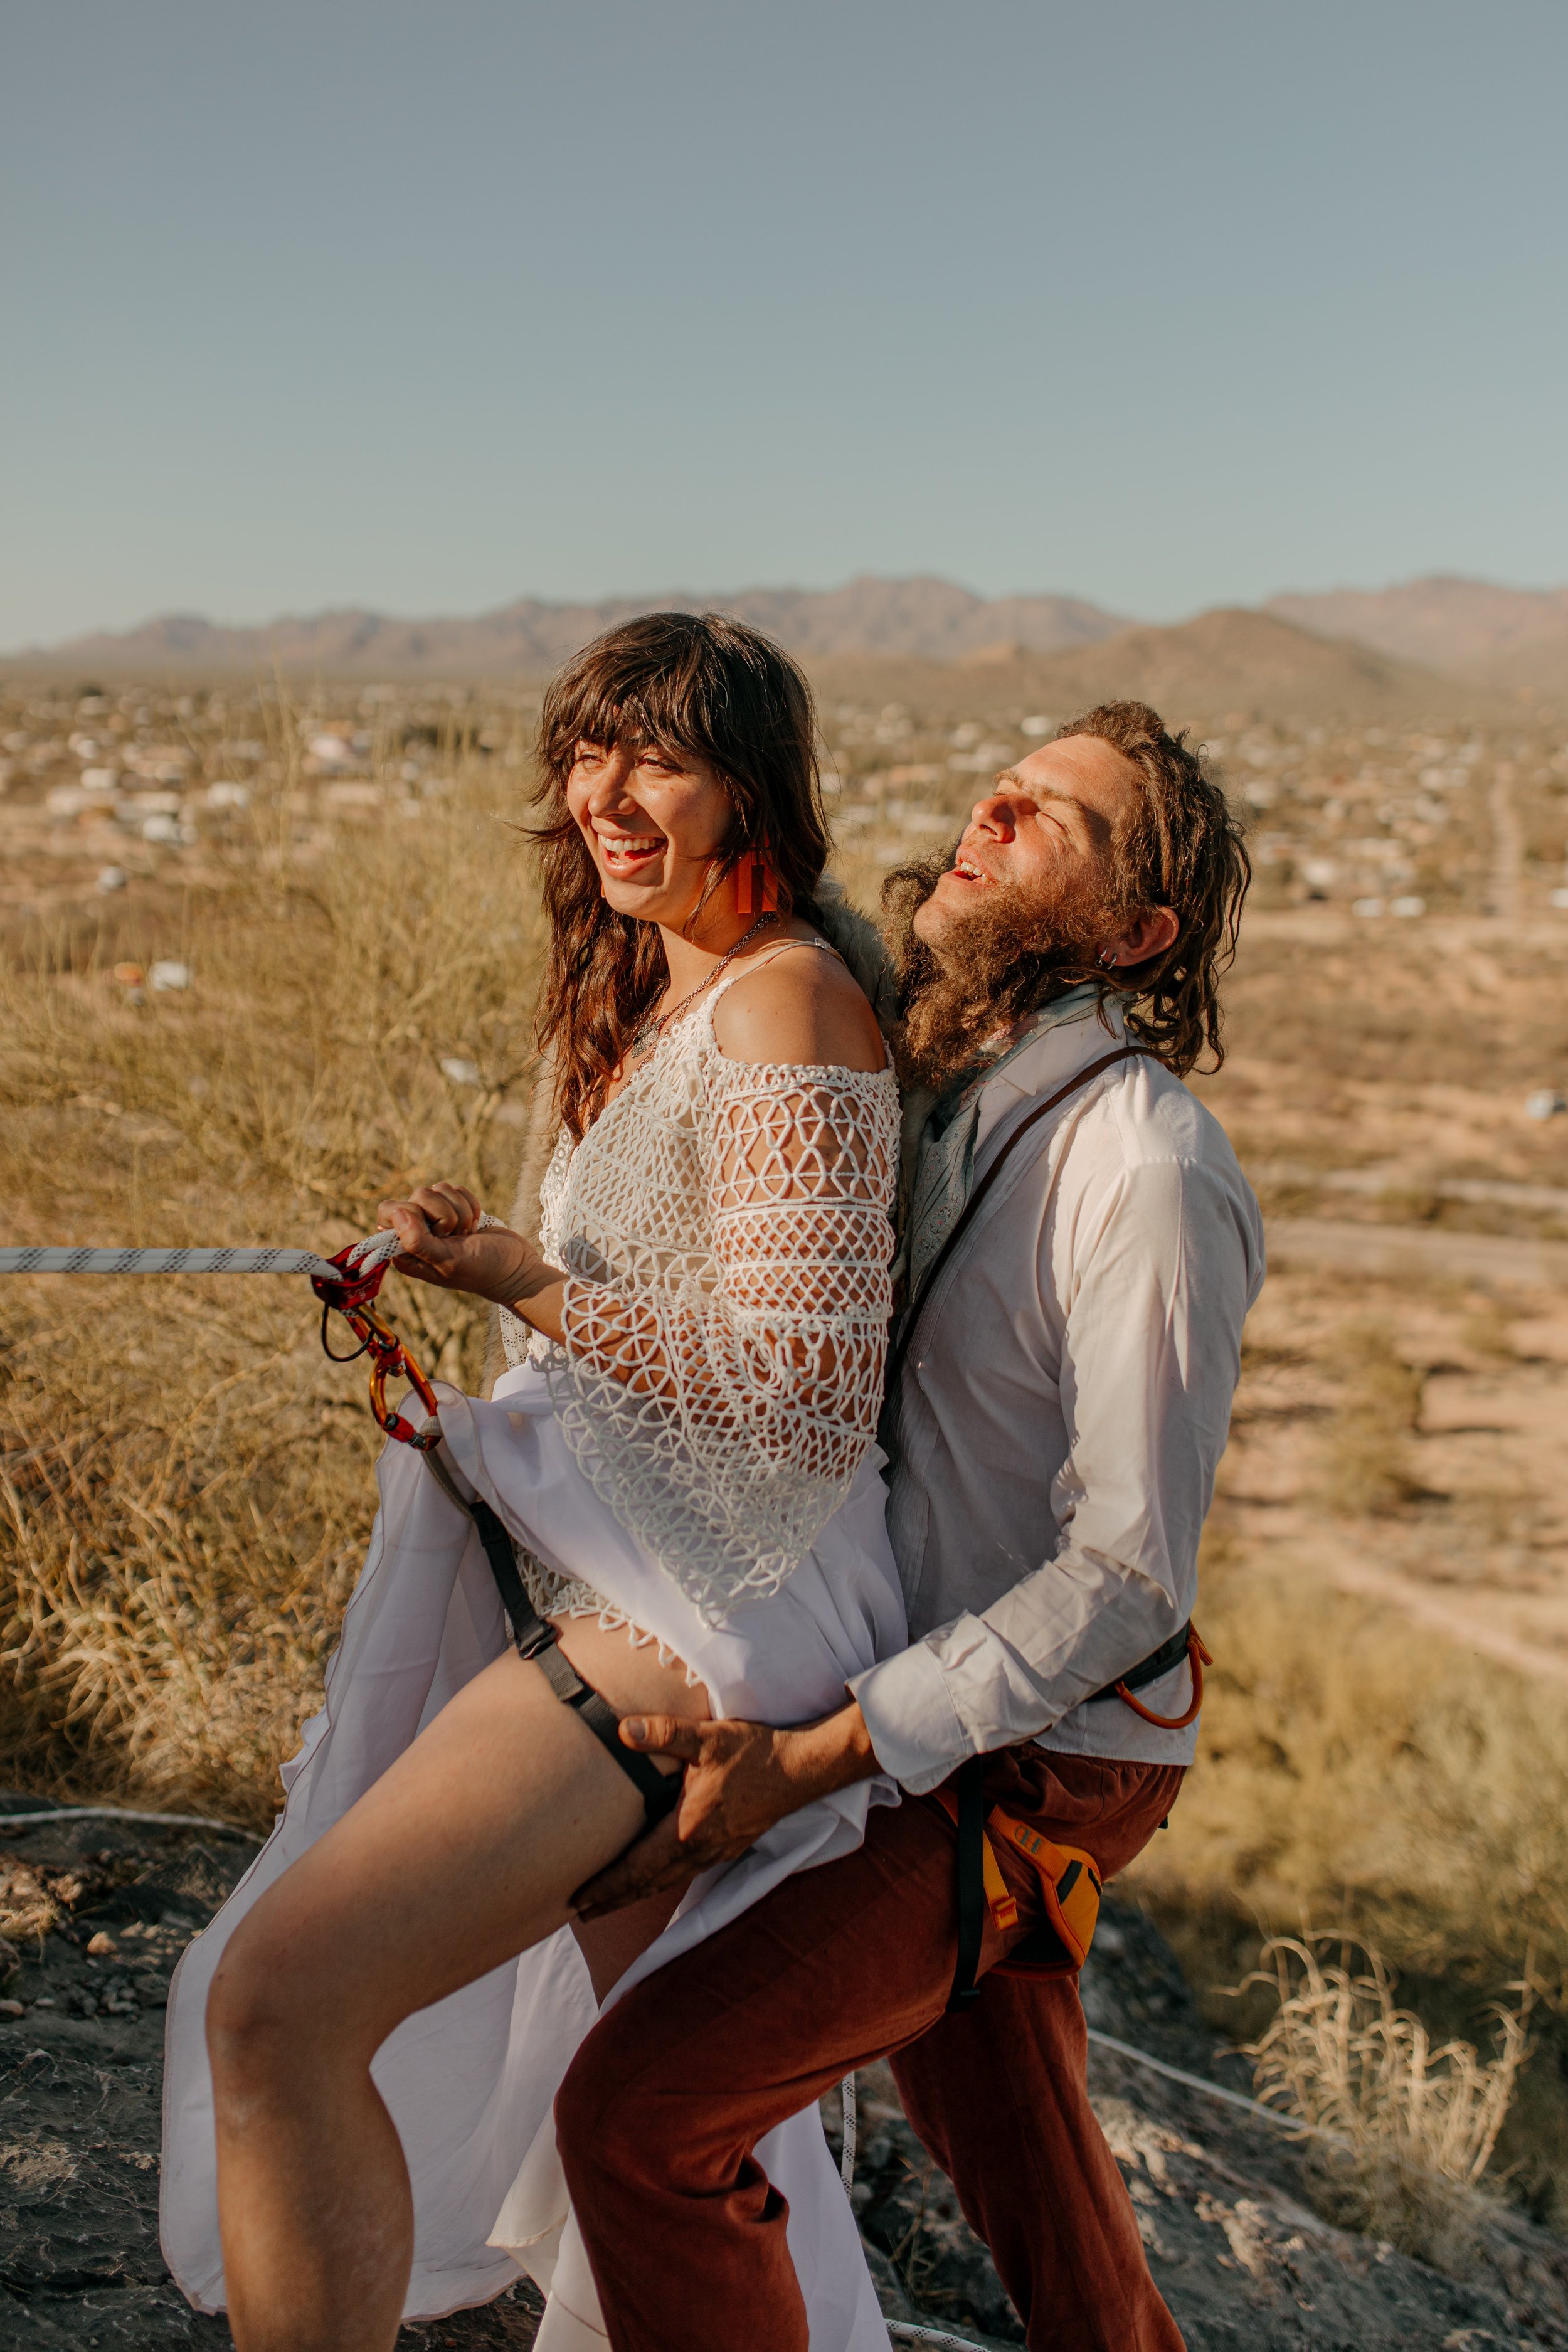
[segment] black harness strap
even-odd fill
[[[984,1927],[984,1857],[985,1758],[976,1756],[959,1768],[954,1782],[957,1803],[957,1954],[948,2011],[967,2008],[978,1996],[977,1976]],[[1096,1059],[1029,1112],[1009,1137],[974,1188],[928,1272],[920,1290],[908,1303],[887,1363],[887,1393],[891,1398],[922,1315],[940,1278],[1014,1152],[1037,1123],[1090,1081],[1119,1063],[1143,1056],[1149,1049],[1130,1045]],[[1152,1682],[1186,1654],[1186,1629],[1121,1679],[1131,1689]],[[1113,1686],[1093,1696],[1097,1698],[1116,1696]]]
[[[520,1575],[512,1539],[494,1510],[480,1496],[461,1504],[472,1519],[493,1575],[519,1654],[539,1665],[557,1699],[574,1708],[642,1796],[648,1828],[663,1819],[679,1802],[683,1775],[661,1773],[649,1758],[625,1746],[619,1738],[619,1717],[603,1696],[584,1681],[560,1650],[557,1628],[540,1617],[528,1598]]]
[[[984,1927],[984,1856],[985,1757],[977,1755],[960,1767],[955,1778],[957,1810],[956,1833],[957,1948],[954,1974],[947,2007],[950,2011],[970,2006],[978,1997],[977,1977]]]
[[[1083,1703],[1091,1704],[1119,1696],[1123,1686],[1133,1691],[1139,1690],[1160,1679],[1187,1659],[1191,1622],[1190,1619],[1169,1639],[1113,1683],[1090,1695]]]
[[[1067,1084],[1033,1108],[1008,1137],[992,1163],[974,1186],[957,1220],[931,1264],[918,1294],[907,1305],[888,1358],[885,1388],[889,1398],[907,1355],[918,1324],[942,1272],[971,1228],[979,1211],[1015,1151],[1038,1122],[1084,1086],[1120,1062],[1145,1056],[1150,1049],[1133,1045],[1107,1054],[1078,1072]]]

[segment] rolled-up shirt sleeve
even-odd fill
[[[1052,1529],[1040,1564],[980,1613],[961,1615],[868,1671],[853,1685],[879,1762],[912,1794],[934,1788],[964,1759],[1043,1733],[1170,1638],[1193,1611],[1198,1545],[1228,1426],[1245,1317],[1263,1275],[1255,1212],[1224,1173],[1204,1164],[1166,1159],[1130,1167],[1063,1233],[1053,1215],[1042,1227],[1038,1276],[1047,1329],[1059,1347],[1058,1391],[1069,1449],[1050,1487]],[[1051,1267],[1075,1269],[1065,1306]]]

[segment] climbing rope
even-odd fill
[[[972,2338],[959,2336],[944,2331],[908,2322],[889,2319],[884,2323],[890,2337],[898,2342],[924,2343],[942,2348],[942,2352],[987,2352],[987,2347]]]
[[[19,1274],[300,1274],[330,1278],[337,1272],[331,1263],[311,1252],[275,1248],[130,1248],[14,1247],[0,1250],[0,1273]]]
[[[331,1260],[309,1251],[280,1248],[144,1248],[20,1247],[0,1248],[0,1274],[302,1274],[331,1283],[342,1283],[345,1265],[363,1278],[384,1267],[400,1246],[394,1233],[381,1232],[354,1244]]]
[[[844,2077],[840,2085],[842,2123],[840,2173],[847,2193],[853,2190],[858,2130],[858,2107],[856,2076],[852,2071]]]
[[[322,1304],[322,1348],[331,1360],[342,1362],[366,1356],[371,1366],[370,1400],[373,1415],[385,1434],[426,1453],[439,1443],[438,1400],[419,1365],[372,1306],[400,1244],[389,1230],[357,1240],[329,1260],[312,1252],[278,1248],[168,1248],[15,1247],[0,1249],[0,1274],[305,1274]],[[386,1406],[386,1383],[392,1378],[407,1379],[424,1409],[423,1427]],[[337,1356],[328,1343],[329,1316],[340,1313],[361,1344],[350,1356]]]
[[[99,1818],[131,1822],[166,1827],[204,1827],[260,1845],[267,1842],[261,1833],[216,1817],[154,1811],[94,1804],[81,1804],[26,1812],[0,1812],[0,1834],[14,1829],[71,1820]]]

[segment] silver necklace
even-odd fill
[[[626,1050],[628,1062],[642,1059],[657,1045],[666,1028],[700,995],[715,982],[730,962],[779,917],[772,912],[764,914],[723,954],[698,987],[660,1015],[650,1013],[637,1029]]]

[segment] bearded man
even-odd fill
[[[1126,2189],[1090,2107],[1072,1937],[1026,1852],[1031,1832],[1114,1876],[1168,1818],[1197,1740],[1187,1638],[1200,1534],[1226,1435],[1244,1319],[1264,1274],[1259,1211],[1222,1130],[1180,1081],[1205,1050],[1220,1057],[1218,973],[1233,951],[1249,866],[1222,793],[1151,709],[1125,701],[1093,709],[996,780],[944,869],[904,868],[889,885],[902,951],[901,1072],[916,1108],[906,1161],[908,1280],[884,1422],[890,1533],[908,1601],[911,1646],[859,1677],[843,1710],[800,1730],[655,1719],[622,1725],[628,1743],[688,1759],[681,1808],[579,1898],[585,1912],[615,1907],[742,1853],[797,1805],[879,1770],[899,1780],[905,1801],[873,1812],[860,1850],[797,1877],[611,2005],[581,2050],[557,2100],[558,2137],[615,2352],[675,2352],[668,2315],[679,2313],[681,2352],[805,2352],[805,2315],[785,2241],[785,2209],[752,2155],[758,2138],[852,2069],[889,2055],[911,2126],[953,2181],[1037,2352],[1171,2352],[1182,2340],[1150,2276]],[[1024,1830],[993,1837],[988,1911],[978,1902],[982,1814]]]

